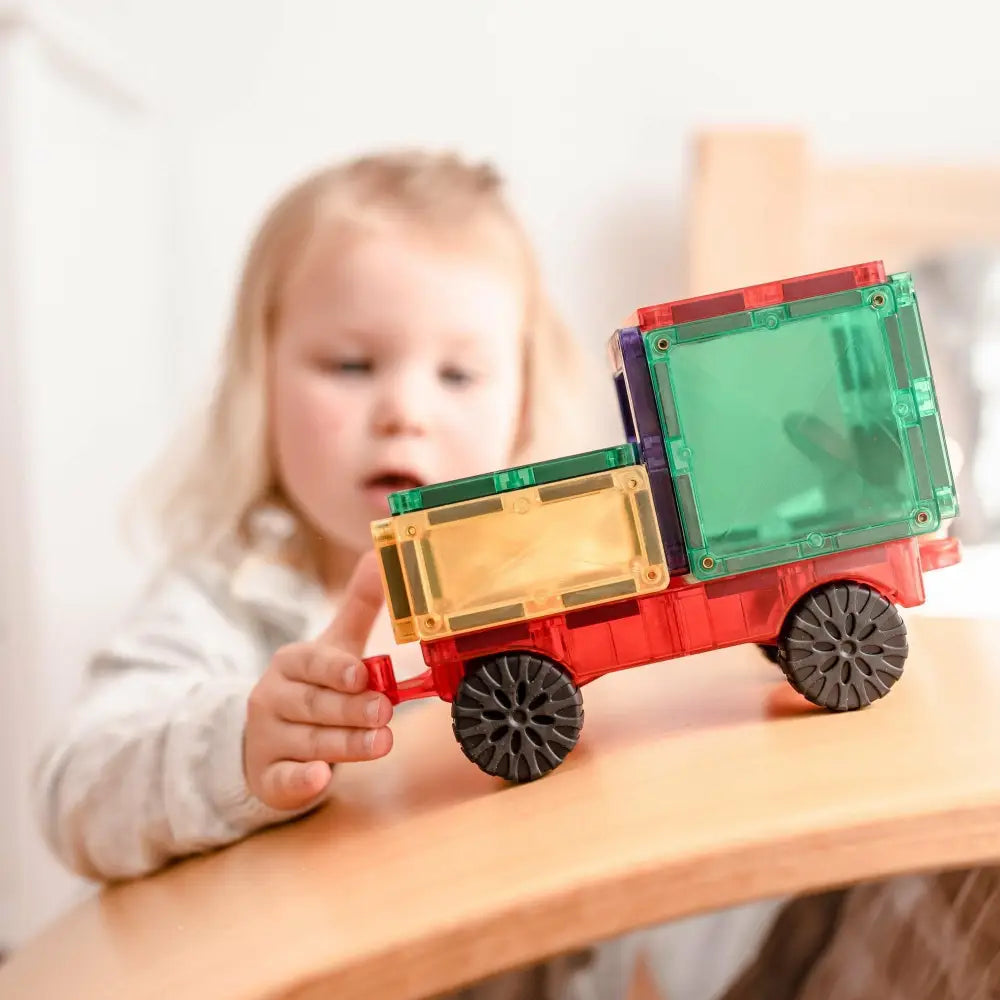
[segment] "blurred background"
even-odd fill
[[[1000,132],[996,120],[1000,84],[995,7],[955,0],[945,7],[902,3],[676,5],[638,0],[555,2],[276,3],[228,0],[24,0],[0,6],[0,945],[15,946],[86,889],[51,863],[37,837],[24,790],[39,738],[71,697],[88,649],[105,635],[149,568],[120,535],[119,513],[125,493],[210,376],[246,240],[269,201],[290,182],[321,163],[381,146],[444,146],[491,160],[507,175],[513,200],[530,227],[558,304],[597,358],[618,321],[640,305],[879,258],[889,271],[914,270],[947,426],[964,456],[959,491],[964,513],[953,529],[969,547],[964,565],[933,577],[926,612],[994,615],[990,580],[1000,516]],[[608,444],[621,440],[609,382],[605,407]]]

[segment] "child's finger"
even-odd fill
[[[392,733],[387,727],[374,728],[327,727],[295,723],[285,723],[281,737],[281,755],[292,760],[307,761],[320,760],[332,763],[338,763],[371,760],[384,756],[392,747]]]
[[[372,692],[361,694],[347,694],[340,691],[305,683],[291,681],[284,684],[277,690],[274,697],[274,711],[285,721],[324,726],[335,726],[380,728],[389,722],[393,713],[392,703],[384,694]]]
[[[384,600],[378,557],[374,551],[368,551],[360,559],[345,589],[343,600],[338,613],[318,641],[323,645],[332,645],[360,657],[363,653],[367,641]]]
[[[326,762],[319,760],[304,762],[289,760],[282,760],[273,763],[266,768],[261,779],[261,799],[273,808],[281,810],[295,810],[305,805],[321,793],[331,781],[331,769]]]
[[[316,643],[293,655],[285,656],[279,661],[281,672],[288,681],[297,682],[334,689],[349,694],[364,692],[367,688],[368,674],[365,664],[352,655],[337,648]]]

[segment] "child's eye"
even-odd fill
[[[362,358],[335,358],[322,360],[321,365],[326,371],[338,374],[354,375],[371,373],[374,366],[370,360]]]
[[[457,386],[466,386],[475,381],[475,375],[471,371],[454,366],[447,366],[441,370],[440,376],[443,382],[450,385]]]

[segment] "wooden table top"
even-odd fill
[[[509,787],[483,774],[463,757],[452,736],[448,706],[432,699],[398,713],[395,749],[382,761],[342,768],[334,801],[305,819],[268,830],[215,854],[186,861],[149,878],[103,891],[72,909],[0,968],[0,997],[145,998],[383,997],[404,1000],[458,987],[473,979],[672,917],[745,901],[905,871],[1000,860],[1000,622],[941,620],[911,615],[907,672],[889,697],[865,711],[836,716],[809,707],[751,646],[623,671],[584,687],[586,721],[581,741],[563,766],[539,782]]]

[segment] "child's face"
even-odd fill
[[[388,492],[489,471],[509,464],[522,410],[522,325],[525,306],[523,289],[512,269],[496,256],[450,253],[402,232],[368,236],[347,249],[321,234],[314,239],[287,285],[271,358],[271,434],[281,482],[293,502],[325,537],[356,552],[371,546],[370,521],[388,515]]]

